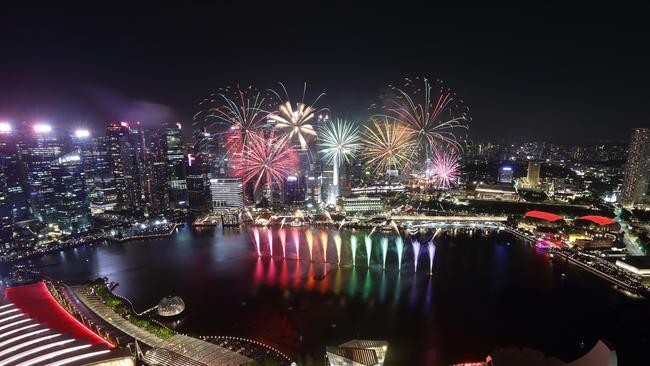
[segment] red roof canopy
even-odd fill
[[[525,217],[528,217],[540,219],[550,222],[559,221],[557,220],[562,220],[562,217],[558,215],[546,212],[540,211],[529,211],[525,213]]]
[[[613,219],[601,216],[593,215],[587,215],[579,218],[581,220],[586,220],[590,221],[599,225],[609,225],[614,223],[617,222]]]
[[[114,349],[114,345],[105,340],[85,326],[64,309],[52,296],[43,282],[34,284],[9,288],[5,288],[5,296],[22,312],[38,322],[46,324],[49,328],[53,329],[62,334],[68,334],[78,339],[86,338],[93,344],[105,344]]]

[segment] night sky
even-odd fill
[[[600,8],[594,6],[569,8],[565,5],[534,2],[523,8],[490,5],[474,9],[465,4],[433,7],[405,1],[375,2],[363,5],[304,2],[285,6],[273,1],[260,8],[251,2],[205,4],[180,0],[174,8],[158,1],[150,6],[89,1],[82,5],[57,7],[29,2],[21,8],[5,4],[0,14],[0,120],[44,119],[68,128],[85,125],[99,129],[109,120],[141,120],[152,127],[164,121],[190,121],[198,101],[216,88],[239,83],[260,88],[274,87],[279,80],[298,91],[305,80],[312,94],[327,93],[322,103],[339,116],[364,117],[368,107],[389,84],[399,85],[404,76],[425,76],[441,79],[470,105],[473,119],[470,132],[473,139],[583,141],[626,140],[632,127],[648,126],[647,110],[650,80],[650,34],[644,9],[625,8],[619,3]]]

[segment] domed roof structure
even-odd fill
[[[185,305],[183,301],[180,297],[168,295],[162,299],[158,302],[157,312],[160,316],[167,317],[173,316],[177,315],[181,313],[185,310]]]

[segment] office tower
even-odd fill
[[[646,128],[638,128],[633,130],[631,135],[621,192],[619,201],[625,208],[631,208],[640,203],[647,192],[650,175],[650,166],[649,162],[650,158],[650,129]]]
[[[137,200],[136,206],[138,211],[142,211],[145,217],[149,215],[148,210],[148,206],[150,190],[150,173],[149,154],[146,134],[142,127],[140,122],[136,122],[135,127],[130,128],[129,141],[131,147],[130,156],[133,162],[133,184],[135,191],[134,199]]]
[[[513,181],[513,171],[511,166],[503,166],[499,168],[498,177],[498,182],[501,183],[512,183]]]
[[[194,216],[200,216],[209,212],[211,199],[210,186],[210,180],[209,167],[205,160],[208,155],[202,154],[196,155],[193,153],[187,153],[187,175],[186,179],[189,210],[190,214]]]
[[[117,194],[116,183],[113,174],[113,169],[112,160],[110,154],[110,138],[106,136],[99,136],[91,139],[91,146],[87,158],[84,156],[84,163],[91,167],[86,174],[86,181],[89,182],[87,187],[91,204],[91,212],[94,214],[99,214],[107,211],[114,210],[117,203]]]
[[[13,218],[11,212],[11,204],[8,197],[6,181],[4,173],[4,167],[0,164],[0,253],[12,247],[13,245]]]
[[[133,214],[138,215],[141,194],[139,190],[139,178],[137,172],[137,165],[135,159],[135,152],[130,140],[130,128],[128,122],[122,122],[118,123],[111,123],[107,126],[106,135],[108,147],[108,153],[112,174],[115,181],[116,203],[116,209],[127,210],[129,214]]]
[[[20,131],[15,131],[9,123],[4,122],[0,124],[0,165],[2,168],[6,199],[8,203],[11,216],[13,222],[23,221],[29,218],[30,214],[28,201],[24,184],[22,177],[24,170],[19,155],[18,146]]]
[[[531,187],[535,187],[539,186],[540,182],[540,162],[536,161],[529,161],[527,175],[527,181],[529,186]]]
[[[167,179],[169,190],[169,206],[172,211],[179,213],[187,212],[188,205],[185,162],[183,148],[181,141],[181,124],[177,123],[172,127],[167,127],[163,128],[164,149],[164,153],[167,169]]]
[[[221,211],[233,209],[243,209],[243,199],[242,180],[238,177],[231,177],[229,178],[214,178],[210,179],[210,189],[212,200],[212,211]]]
[[[169,209],[169,190],[167,170],[166,151],[165,137],[162,130],[153,130],[149,137],[149,171],[150,177],[148,189],[149,191],[149,197],[148,208],[150,215],[163,215],[167,213]]]
[[[51,165],[51,172],[54,183],[55,209],[55,220],[58,225],[60,230],[68,234],[78,233],[86,231],[90,228],[90,205],[84,173],[84,165],[80,150],[78,150],[61,156],[53,161]]]
[[[49,125],[42,124],[24,125],[24,133],[22,141],[18,144],[19,150],[19,155],[24,165],[30,208],[32,215],[45,224],[56,224],[56,215],[54,181],[52,176],[51,165],[54,160],[61,154],[62,149],[56,134]]]

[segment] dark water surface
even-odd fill
[[[637,364],[636,357],[647,351],[650,328],[650,306],[646,300],[629,296],[590,274],[557,258],[552,259],[507,234],[475,230],[443,231],[436,236],[432,276],[428,276],[429,264],[428,238],[423,237],[415,274],[413,241],[392,234],[374,233],[371,238],[370,270],[367,265],[366,232],[317,228],[297,228],[271,229],[274,259],[269,258],[268,229],[234,230],[186,228],[171,237],[69,250],[29,261],[45,274],[72,284],[104,276],[119,283],[116,292],[131,299],[138,310],[151,307],[167,294],[181,295],[187,306],[185,316],[170,325],[181,331],[199,335],[235,335],[257,339],[278,347],[303,364],[322,364],[325,346],[338,344],[354,338],[381,339],[390,341],[386,365],[444,365],[455,362],[482,360],[495,348],[517,346],[534,348],[566,360],[579,356],[592,346],[598,338],[605,339],[619,351],[620,364]],[[401,270],[397,269],[400,245],[402,256]],[[296,240],[299,244],[300,261],[296,261]],[[356,246],[354,267],[351,249]],[[256,241],[260,248],[261,258],[257,256]],[[385,250],[387,267],[382,270]]]

